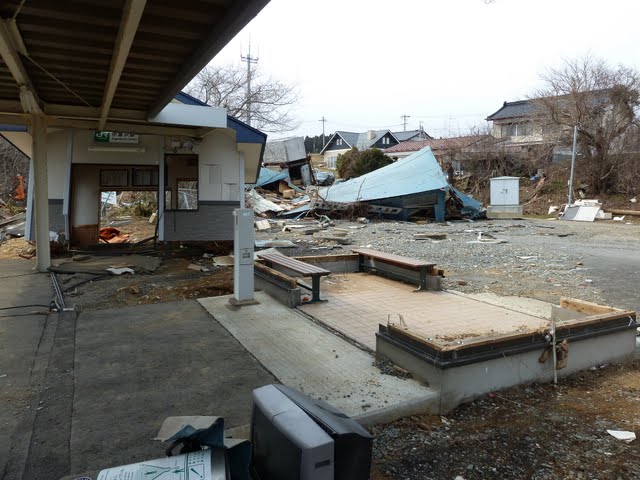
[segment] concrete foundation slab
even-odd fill
[[[384,375],[373,364],[373,356],[308,319],[297,311],[283,305],[263,292],[256,292],[255,298],[261,303],[239,309],[229,308],[227,296],[215,297],[198,300],[211,315],[219,322],[270,371],[284,384],[326,401],[350,415],[389,420],[420,411],[427,411],[427,405],[435,402],[436,392],[413,380]]]

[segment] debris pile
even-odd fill
[[[482,218],[486,212],[481,203],[448,184],[440,166],[428,147],[401,160],[358,177],[324,187],[309,185],[303,190],[291,182],[288,171],[277,171],[262,167],[258,181],[246,192],[246,203],[260,217],[272,218],[279,217],[300,218],[313,213],[338,215],[342,217],[358,218],[364,215],[369,218],[406,220],[417,219],[433,219],[442,223],[447,218]]]

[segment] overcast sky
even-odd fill
[[[503,101],[523,99],[541,85],[540,74],[550,67],[559,66],[564,58],[577,58],[589,53],[615,64],[640,67],[640,1],[636,0],[463,0],[272,0],[265,8],[212,62],[221,64],[240,63],[241,50],[244,54],[251,38],[252,55],[259,55],[259,64],[264,73],[298,86],[301,98],[294,112],[302,123],[295,135],[313,135],[322,133],[321,117],[326,117],[326,133],[337,130],[358,131],[388,128],[402,131],[402,114],[410,115],[406,129],[416,129],[422,121],[426,131],[436,138],[468,133],[470,127],[485,123],[484,118],[500,108]]]

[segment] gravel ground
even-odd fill
[[[314,235],[306,235],[296,232],[282,232],[279,227],[256,233],[257,239],[290,240],[297,244],[298,248],[280,250],[287,255],[313,255],[347,253],[351,247],[367,247],[390,253],[435,261],[445,272],[444,287],[467,293],[491,292],[499,295],[528,297],[546,301],[557,302],[561,296],[569,296],[590,301],[609,303],[602,290],[604,284],[594,273],[590,252],[599,247],[615,245],[626,254],[640,255],[640,225],[629,225],[608,222],[588,223],[525,219],[510,221],[451,222],[443,225],[433,224],[422,225],[406,222],[385,222],[365,224],[336,220],[335,226]],[[319,239],[336,230],[348,230],[349,246]],[[415,240],[413,234],[446,233],[446,240]],[[480,232],[485,239],[488,235],[507,242],[496,244],[481,244],[467,243],[477,240]],[[619,305],[630,308],[635,305]]]

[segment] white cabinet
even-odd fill
[[[490,204],[493,206],[515,206],[519,205],[519,177],[498,177],[490,179]]]

